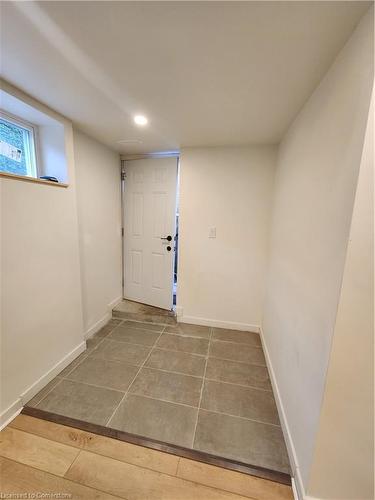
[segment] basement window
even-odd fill
[[[17,117],[1,112],[0,115],[0,171],[17,175],[38,178],[37,166],[36,143],[36,127],[32,124],[25,121]]]

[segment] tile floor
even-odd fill
[[[282,472],[289,472],[289,463],[259,335],[254,333],[183,324],[170,326],[113,319],[87,342],[87,350],[65,369],[28,403],[29,406],[151,438]]]

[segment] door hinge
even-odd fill
[[[123,238],[124,236],[124,229],[122,226],[121,230],[121,234]]]
[[[121,171],[121,180],[125,180],[126,176],[126,172],[125,171]]]

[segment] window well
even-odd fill
[[[0,171],[23,176],[37,177],[36,150],[36,136],[34,126],[7,114],[1,112],[0,117]]]

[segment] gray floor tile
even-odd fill
[[[36,406],[43,410],[101,425],[105,425],[108,420],[123,397],[123,393],[108,389],[100,388],[68,380],[63,380]]]
[[[97,348],[90,353],[91,357],[101,358],[120,361],[138,366],[144,362],[151,351],[150,347],[109,340],[105,339]]]
[[[256,387],[268,390],[272,390],[267,367],[243,363],[215,358],[208,358],[206,374],[206,378],[237,384]]]
[[[165,325],[161,324],[156,324],[143,322],[129,321],[124,321],[121,326],[126,327],[136,328],[155,332],[162,332],[165,327]]]
[[[58,376],[53,379],[40,391],[30,400],[27,402],[27,406],[34,407],[36,407],[39,402],[60,382],[64,380]]]
[[[208,348],[208,340],[200,338],[185,337],[173,334],[167,334],[163,333],[156,345],[156,346],[161,348],[175,350],[195,354],[206,355]]]
[[[58,374],[58,376],[63,378],[65,377],[74,369],[85,359],[86,359],[88,354],[88,350],[86,349],[87,350],[82,353],[76,358],[63,370]]]
[[[271,392],[247,387],[206,380],[204,386],[201,404],[201,408],[208,410],[244,417],[271,424],[280,425],[275,402]]]
[[[86,349],[85,353],[87,354],[97,347],[103,340],[106,337],[98,337],[94,336],[86,340]]]
[[[139,367],[122,362],[91,357],[88,357],[65,378],[76,381],[105,387],[125,392],[134,378],[139,369]]]
[[[202,378],[193,377],[186,375],[172,373],[146,368],[142,368],[131,387],[129,391],[140,395],[149,396],[157,399],[161,399],[172,402],[180,403],[192,406],[198,406],[202,382]]]
[[[202,377],[203,375],[206,361],[205,357],[182,352],[171,351],[155,348],[154,348],[145,365],[149,367],[163,370],[182,373],[184,374],[198,376]]]
[[[235,417],[200,410],[195,438],[194,448],[202,451],[240,461],[250,464],[272,469],[277,471],[289,473],[288,458],[282,432],[280,427],[260,423]]]
[[[98,332],[96,332],[92,338],[97,337],[105,337],[115,328],[120,324],[121,324],[122,320],[120,319],[112,318],[112,319],[108,321],[108,323],[101,328]]]
[[[120,405],[110,423],[110,427],[135,434],[186,447],[191,447],[195,426],[197,413],[198,409],[134,395],[128,394],[124,402]]]
[[[261,346],[260,336],[258,333],[243,331],[231,330],[229,329],[213,328],[213,334],[212,338],[215,340],[227,341],[231,342],[248,344],[252,345]]]
[[[121,325],[116,328],[109,334],[108,339],[113,340],[135,344],[150,346],[153,346],[161,333],[153,332],[132,327],[128,325],[126,326]]]
[[[210,327],[183,323],[179,323],[178,325],[171,326],[167,326],[165,330],[166,333],[170,333],[188,336],[202,338],[209,339],[210,335]]]
[[[223,359],[227,359],[247,363],[252,363],[265,366],[266,365],[264,356],[263,352],[261,348],[248,345],[226,342],[211,340],[210,347],[209,356],[218,358]]]

